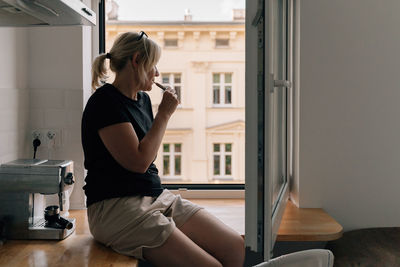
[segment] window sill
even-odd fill
[[[217,105],[219,104],[215,104],[210,107],[211,108],[233,108],[235,107],[231,104],[229,104],[223,105],[225,104]]]
[[[225,110],[223,109],[230,110],[236,109],[238,110],[242,110],[245,108],[243,107],[239,107],[231,105],[230,106],[226,106],[220,105],[222,106],[216,105],[215,106],[211,106],[207,107],[207,110]]]
[[[221,182],[220,181],[222,182],[229,181],[234,181],[234,177],[230,176],[215,176],[211,179],[215,182],[213,183],[217,182]]]
[[[166,183],[175,182],[179,183],[177,182],[181,182],[183,181],[182,177],[177,177],[179,176],[173,177],[161,177],[163,176],[160,177],[163,184],[164,182]]]
[[[329,241],[338,239],[342,236],[343,228],[339,223],[321,208],[299,208],[290,201],[288,201],[282,218],[276,241]]]

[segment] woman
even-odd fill
[[[87,102],[82,119],[82,142],[85,158],[85,167],[88,171],[84,188],[87,199],[89,227],[95,239],[118,252],[127,255],[146,260],[157,266],[242,266],[244,259],[244,243],[241,236],[200,207],[162,188],[158,171],[153,162],[155,159],[169,120],[178,105],[177,95],[169,86],[164,93],[157,114],[153,119],[150,97],[144,91],[150,91],[155,77],[159,76],[156,66],[161,54],[161,48],[143,32],[137,33],[127,32],[118,37],[109,53],[98,56],[92,66],[92,85],[94,89],[99,85],[99,80],[104,80],[106,71],[105,60],[109,60],[110,68],[116,75],[113,84],[105,84],[96,90]]]

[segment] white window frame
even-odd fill
[[[182,105],[183,99],[183,73],[181,72],[164,72],[166,73],[161,73],[161,83],[164,85],[172,87],[170,88],[175,88],[175,86],[180,86],[180,103],[178,107],[179,107]],[[175,83],[175,75],[180,75],[181,82],[179,83]],[[163,81],[163,77],[164,75],[168,75],[169,81],[169,83],[164,83]]]
[[[296,184],[299,180],[298,175],[299,102],[300,40],[300,1],[296,0],[281,1],[287,4],[286,15],[288,19],[286,27],[287,33],[287,77],[293,86],[292,90],[288,90],[287,100],[288,106],[287,115],[287,183],[281,193],[276,205],[272,208],[272,193],[271,178],[274,171],[271,167],[273,138],[271,131],[266,130],[264,157],[265,169],[259,169],[259,144],[258,140],[259,126],[270,130],[269,122],[273,114],[270,95],[275,91],[273,77],[271,73],[271,63],[276,55],[272,51],[273,45],[267,45],[275,40],[272,33],[276,33],[274,25],[277,21],[274,12],[278,1],[263,1],[265,5],[264,14],[264,21],[268,23],[264,27],[264,35],[263,46],[265,50],[264,59],[264,84],[258,85],[259,61],[260,57],[257,45],[259,38],[258,33],[261,32],[257,26],[252,25],[252,17],[248,14],[256,14],[260,7],[260,3],[246,0],[246,45],[246,61],[246,164],[246,193],[245,204],[246,214],[245,223],[246,233],[245,247],[254,254],[263,253],[263,261],[269,261],[279,226],[289,193],[289,182],[296,191]],[[267,108],[264,113],[268,121],[262,125],[257,120],[259,110],[256,104],[259,100],[258,95],[261,88],[265,93],[264,100]],[[260,186],[259,180],[264,180],[264,184]],[[291,200],[293,195],[293,191],[291,191]],[[260,175],[262,171],[265,175]],[[260,201],[261,197],[265,199]]]
[[[234,72],[212,72],[211,83],[212,81],[212,88],[211,86],[212,91],[212,95],[211,99],[213,108],[214,107],[232,107],[233,105],[233,89],[234,91],[233,84]],[[231,87],[231,103],[225,103],[225,86],[229,86],[230,85]],[[217,84],[220,88],[219,95],[220,99],[220,103],[214,103],[214,86],[217,86]],[[225,83],[225,75],[227,74],[231,74],[231,83]],[[220,76],[220,82],[218,83],[214,83],[214,78],[213,78],[215,74],[219,74]]]
[[[232,142],[230,143],[212,143],[212,179],[215,180],[232,180],[234,179],[233,172],[234,168],[233,163],[233,146],[234,144]],[[215,169],[214,162],[214,156],[217,156],[216,155],[220,156],[220,167],[219,165],[220,171],[220,175],[215,175],[214,172],[214,167]],[[229,155],[231,156],[231,162],[232,166],[230,175],[226,175],[225,170],[226,164],[226,156],[230,156]],[[231,151],[229,152],[225,151],[225,145],[227,144],[231,144]],[[220,146],[220,151],[214,151],[214,146],[215,144],[219,144]]]
[[[183,156],[182,152],[183,148],[183,144],[181,143],[174,143],[170,142],[171,143],[163,143],[162,146],[162,161],[161,176],[160,174],[161,179],[168,180],[182,180],[183,174],[182,176],[183,168]],[[181,158],[181,171],[180,175],[175,175],[175,156],[178,156],[178,154]],[[170,175],[164,175],[164,156],[169,156],[169,161]],[[181,152],[176,152],[175,150],[175,146],[176,144],[180,144],[181,146]],[[170,149],[169,148],[169,152],[165,152],[164,149],[164,145],[165,145],[168,144]]]

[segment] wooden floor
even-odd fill
[[[42,267],[65,266],[80,267],[91,266],[137,266],[137,260],[131,257],[123,256],[100,244],[94,241],[89,231],[86,214],[86,210],[71,210],[70,217],[76,218],[77,223],[75,232],[65,240],[59,241],[23,240],[10,240],[0,247],[0,267],[15,267],[38,266]],[[277,240],[284,241],[302,241],[333,240],[339,238],[342,234],[342,227],[331,217],[321,209],[299,209],[289,202],[284,214]],[[204,207],[240,234],[244,234],[244,199],[192,199],[190,200]]]

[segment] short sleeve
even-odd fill
[[[86,122],[91,126],[91,128],[97,131],[98,130],[111,125],[126,122],[130,122],[129,118],[126,112],[125,108],[121,102],[116,99],[113,95],[109,95],[103,91],[93,95],[89,101],[85,111],[87,114]]]
[[[154,121],[154,117],[153,113],[151,100],[148,94],[144,92],[142,92],[144,96],[146,104],[148,114],[149,114],[151,121],[152,122]]]

